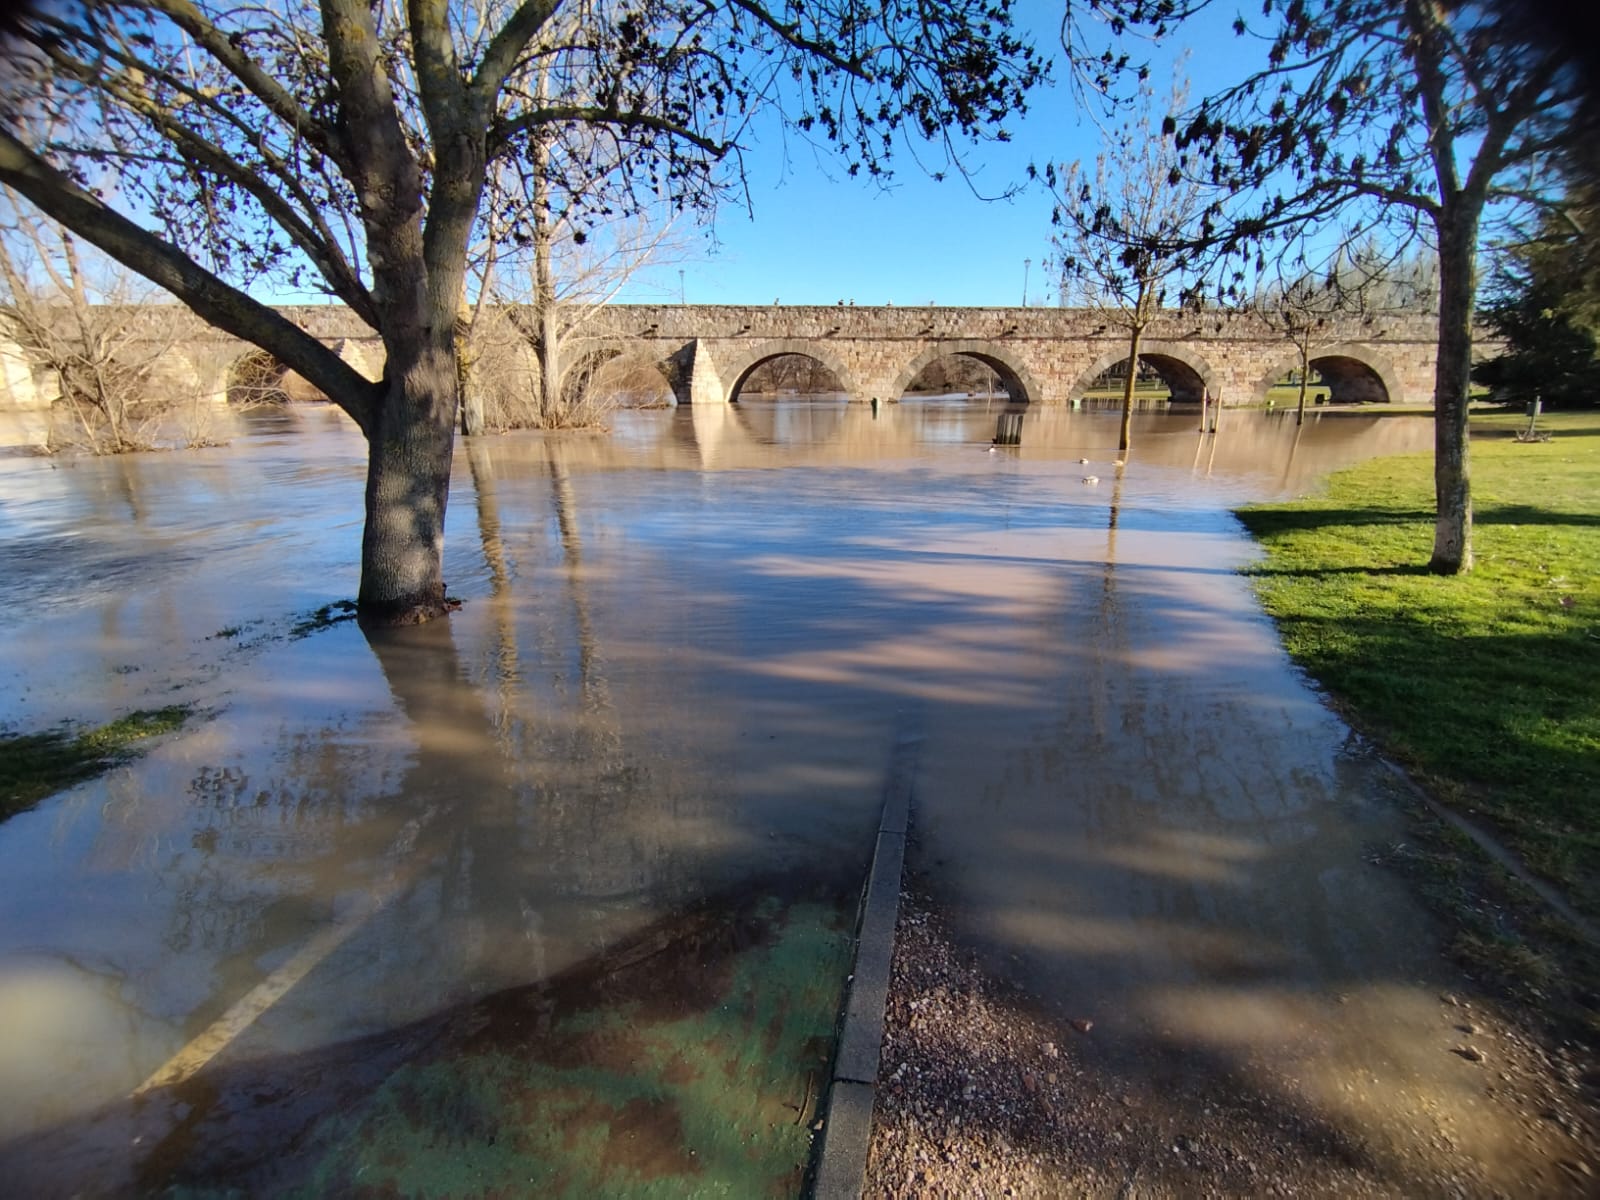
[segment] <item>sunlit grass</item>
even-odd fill
[[[1277,621],[1289,653],[1330,692],[1350,719],[1462,808],[1489,818],[1529,864],[1564,886],[1575,903],[1600,912],[1600,736],[1600,414],[1552,414],[1540,419],[1552,440],[1524,445],[1510,436],[1527,425],[1521,413],[1475,415],[1472,460],[1476,567],[1469,576],[1439,577],[1426,572],[1433,536],[1432,459],[1427,454],[1377,460],[1334,475],[1318,496],[1241,510],[1241,518],[1267,552],[1252,572],[1263,604]]]
[[[58,730],[33,734],[0,736],[0,821],[33,806],[42,799],[137,755],[138,742],[178,729],[192,712],[187,706],[170,706],[159,709],[135,711],[117,720],[89,730]]]

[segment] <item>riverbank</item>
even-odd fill
[[[1433,530],[1430,454],[1377,459],[1337,473],[1312,497],[1245,507],[1237,513],[1265,553],[1248,571],[1292,658],[1322,686],[1351,725],[1373,739],[1435,798],[1478,821],[1590,918],[1600,914],[1600,662],[1600,413],[1550,414],[1540,420],[1548,442],[1518,442],[1525,416],[1508,413],[1474,416],[1472,450],[1476,566],[1469,576],[1442,579],[1425,571]],[[1537,908],[1503,872],[1472,865],[1460,836],[1429,819],[1410,855],[1426,889],[1464,918],[1456,948],[1469,959],[1537,989],[1572,969],[1592,980],[1594,967],[1581,965],[1571,939],[1545,926]]]

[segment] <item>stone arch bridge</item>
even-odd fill
[[[661,374],[680,404],[732,403],[755,368],[779,355],[804,354],[829,369],[852,401],[897,401],[924,367],[948,355],[966,355],[990,366],[1013,402],[1050,405],[1073,401],[1106,369],[1126,359],[1127,334],[1102,314],[1086,310],[1034,308],[674,305],[610,305],[591,312],[579,327],[567,329],[561,353],[564,369],[604,359],[651,367]],[[1299,366],[1295,347],[1257,318],[1220,312],[1163,314],[1142,341],[1140,360],[1165,378],[1175,402],[1199,402],[1206,393],[1225,404],[1259,403],[1272,383]],[[1327,328],[1310,356],[1334,402],[1383,401],[1426,403],[1432,398],[1436,327],[1432,317],[1348,318]],[[180,339],[172,362],[204,395],[222,399],[241,365],[259,351],[195,320],[193,334]],[[286,307],[280,311],[339,350],[343,357],[372,378],[382,373],[382,346],[371,330],[340,305]],[[27,405],[28,371],[13,347],[0,346],[5,372],[0,382],[15,404]]]
[[[1081,397],[1092,381],[1127,357],[1127,334],[1101,314],[1083,310],[1040,308],[701,306],[609,306],[571,335],[563,353],[568,363],[601,356],[653,365],[663,373],[680,404],[733,402],[755,368],[782,354],[803,354],[829,369],[852,401],[898,400],[925,367],[951,354],[975,358],[993,369],[1012,402],[1059,405]],[[1271,385],[1300,365],[1295,347],[1256,318],[1219,312],[1163,315],[1141,341],[1141,362],[1165,378],[1175,402],[1199,403],[1205,394],[1226,404],[1260,403]],[[1431,402],[1437,327],[1431,316],[1367,321],[1358,317],[1330,327],[1312,349],[1311,360],[1335,402]]]

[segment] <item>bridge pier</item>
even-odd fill
[[[729,398],[719,373],[703,340],[696,338],[685,345],[668,360],[673,368],[669,374],[669,382],[678,404],[699,405],[726,404]]]

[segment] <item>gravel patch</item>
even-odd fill
[[[1473,1196],[1509,1194],[1485,1180],[1476,1161],[1444,1137],[1421,1141],[1401,1155],[1371,1146],[1304,1109],[1289,1111],[1279,1099],[1231,1086],[1178,1062],[1158,1064],[1158,1070],[1121,1071],[1095,1041],[1093,1017],[1059,1017],[982,973],[973,956],[959,948],[928,896],[913,884],[902,897],[865,1195],[873,1197],[1394,1196]],[[1529,1041],[1497,1025],[1495,1041],[1501,1091],[1516,1091],[1521,1136],[1536,1160],[1514,1195],[1578,1196],[1599,1193],[1591,1118],[1575,1062],[1554,1060]]]

